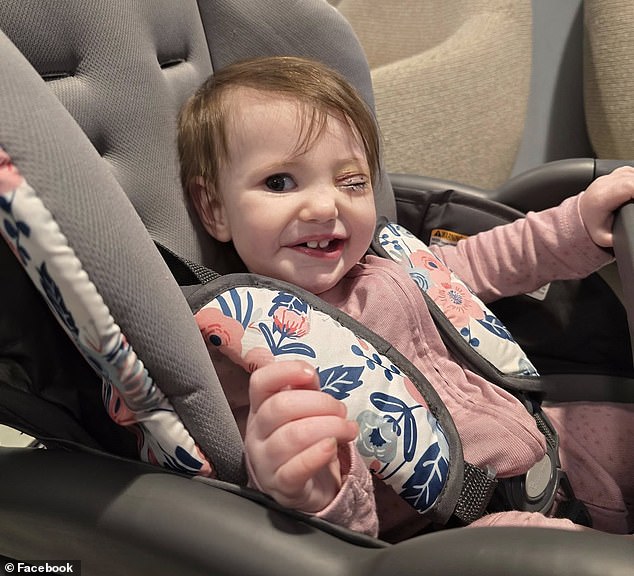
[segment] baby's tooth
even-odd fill
[[[326,248],[329,244],[330,242],[331,241],[326,239],[326,240],[319,241],[319,247],[323,249],[324,248]]]
[[[308,248],[314,249],[318,247],[319,243],[316,241],[309,241],[306,243]]]

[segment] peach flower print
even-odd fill
[[[219,309],[212,307],[200,309],[200,311],[194,316],[208,348],[213,347],[217,348],[225,355],[237,364],[242,364],[242,340],[244,333],[244,329],[241,323],[234,319],[224,315]]]
[[[17,188],[22,183],[23,179],[12,162],[8,154],[0,147],[0,194],[3,194]]]
[[[428,291],[429,295],[441,309],[452,323],[457,327],[468,326],[470,319],[480,320],[484,318],[484,312],[477,302],[474,300],[473,296],[465,286],[456,282],[450,282],[434,286]]]
[[[295,338],[301,338],[307,334],[310,328],[307,313],[299,312],[279,306],[273,314],[273,321],[278,331],[288,337]]]
[[[449,270],[431,254],[425,250],[417,250],[410,255],[410,260],[412,267],[426,272],[432,281],[431,284],[437,283],[438,284],[447,283],[451,281],[451,275]]]

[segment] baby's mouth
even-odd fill
[[[341,246],[342,240],[334,238],[332,239],[314,240],[299,244],[298,243],[298,247],[307,248],[313,250],[319,250],[325,252],[334,252]]]

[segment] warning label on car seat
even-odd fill
[[[463,234],[444,229],[432,229],[430,237],[429,245],[432,246],[455,245],[459,240],[469,237]]]

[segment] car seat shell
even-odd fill
[[[70,556],[82,557],[86,573],[196,573],[259,574],[310,573],[354,574],[429,573],[462,574],[478,560],[477,573],[598,574],[610,566],[614,574],[625,573],[634,560],[632,548],[610,536],[509,530],[447,531],[394,546],[360,538],[276,507],[265,498],[248,499],[237,489],[194,481],[141,464],[86,451],[1,450],[0,554],[17,558]],[[153,244],[156,239],[175,249],[181,235],[173,230],[157,237],[144,220],[144,213],[157,201],[126,196],[129,181],[149,172],[135,172],[144,160],[122,161],[118,154],[143,148],[141,140],[129,136],[115,153],[108,142],[109,130],[68,99],[83,89],[87,104],[99,106],[98,89],[79,72],[90,63],[90,52],[68,50],[60,59],[77,65],[77,73],[61,72],[54,57],[43,70],[52,83],[46,85],[8,35],[0,34],[0,142],[54,215],[121,327],[155,379],[164,387],[195,437],[215,440],[207,447],[223,479],[241,481],[241,441],[184,298]],[[82,17],[74,22],[61,17],[70,4],[19,1],[16,11],[0,8],[0,28],[31,44],[30,25],[46,23],[40,30],[45,54],[59,39],[43,40],[49,30],[68,31],[71,38],[90,35],[80,24],[91,15],[100,24],[111,18],[154,48],[165,38],[180,42],[180,36],[166,31],[171,19],[192,30],[200,42],[203,31],[213,50],[209,63],[201,51],[198,61],[213,66],[247,55],[253,40],[236,22],[267,22],[271,27],[260,36],[282,50],[280,31],[294,21],[309,29],[311,20],[302,21],[293,10],[333,23],[336,41],[327,43],[326,54],[346,61],[364,82],[368,78],[357,42],[341,35],[348,27],[324,1],[275,2],[278,12],[244,1],[161,2],[149,10],[144,3],[118,0],[108,3],[74,2],[73,9]],[[133,114],[124,114],[119,121],[166,134],[174,125],[171,118],[188,89],[160,87],[170,105],[134,96],[142,119],[156,108],[160,114],[147,127]],[[178,54],[162,49],[143,61],[157,77],[172,79],[189,69]],[[174,154],[165,155],[158,179],[176,192]],[[110,64],[119,66],[137,90],[147,78],[114,57]],[[184,256],[206,259],[195,247],[196,230],[183,246]],[[211,385],[194,400],[185,397],[187,390],[203,380]],[[162,216],[149,218],[154,224],[173,223],[169,201]],[[185,205],[176,209],[176,222],[191,224]],[[142,48],[129,40],[120,45],[134,55]],[[295,34],[295,45],[307,46],[309,34]],[[234,54],[226,48],[237,35],[241,49]],[[597,544],[591,563],[582,552]],[[314,33],[313,47],[321,47],[320,35]],[[388,212],[394,206],[389,198],[382,202]],[[215,59],[212,43],[223,45]],[[110,43],[120,38],[110,30]],[[128,88],[115,82],[110,88]],[[191,90],[199,77],[192,75]],[[200,14],[207,26],[197,24]]]

